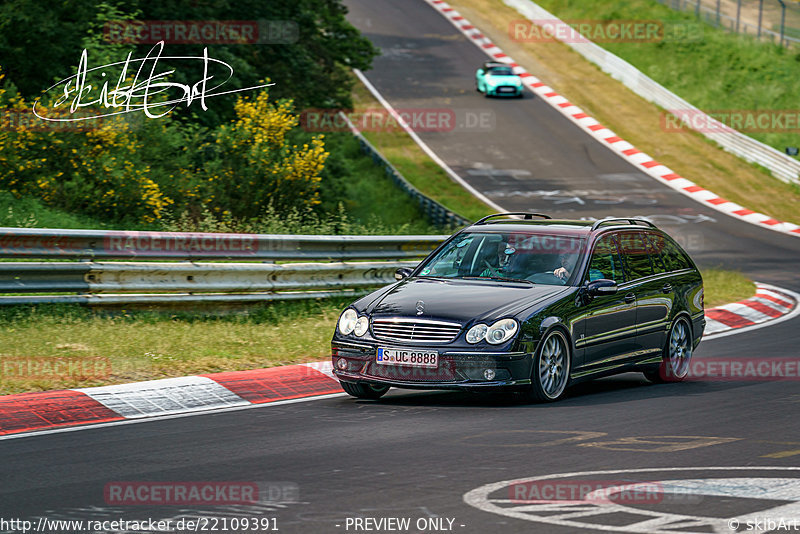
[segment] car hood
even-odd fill
[[[572,288],[567,287],[546,285],[533,285],[525,283],[504,282],[493,280],[474,280],[431,278],[411,278],[401,282],[372,303],[369,312],[374,317],[418,317],[428,319],[454,320],[463,323],[473,319],[480,320],[493,320],[514,315],[552,296]],[[423,313],[418,315],[418,301],[422,301]]]

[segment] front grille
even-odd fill
[[[450,342],[455,339],[461,330],[461,324],[421,319],[392,318],[373,319],[372,326],[374,338],[405,342],[442,343]]]
[[[435,369],[386,365],[382,365],[375,362],[369,363],[364,374],[369,376],[403,382],[452,382],[457,381],[457,376],[455,370],[455,364],[451,361],[444,361],[440,359],[439,368]]]

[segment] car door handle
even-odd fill
[[[629,293],[624,296],[624,298],[625,302],[630,303],[635,301],[636,299],[636,295],[633,293]]]
[[[671,284],[668,283],[664,285],[662,289],[665,294],[671,293],[672,292],[672,288]]]

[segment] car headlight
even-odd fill
[[[504,319],[494,323],[488,330],[486,334],[486,339],[489,344],[499,344],[508,340],[517,332],[518,326],[517,322],[513,319]]]
[[[486,80],[488,85],[492,87],[493,87],[498,84],[497,83],[496,81],[490,78]]]
[[[484,324],[477,324],[468,331],[466,335],[466,340],[470,343],[477,343],[481,341],[485,336],[488,329],[488,326]]]
[[[339,332],[344,335],[349,335],[355,330],[356,324],[358,320],[358,316],[354,309],[349,308],[343,312],[339,320],[338,325]]]
[[[366,332],[368,328],[369,324],[369,319],[365,316],[360,316],[357,320],[353,331],[356,336],[363,336]]]
[[[484,339],[491,344],[499,344],[509,340],[518,331],[518,324],[516,320],[508,318],[500,320],[489,326],[481,323],[474,326],[466,333],[466,340],[470,343],[474,344],[479,342]]]

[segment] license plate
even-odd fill
[[[513,88],[503,87],[499,88],[498,87],[498,92],[513,92],[517,91]]]
[[[434,351],[405,349],[399,349],[377,348],[376,364],[414,367],[431,368],[438,368],[438,352]]]

